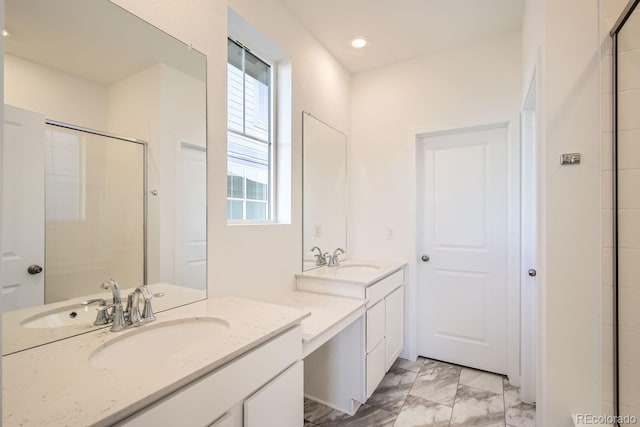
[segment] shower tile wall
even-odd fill
[[[640,9],[636,9],[619,34],[618,39],[618,219],[619,228],[618,241],[619,340],[619,367],[620,415],[630,414],[640,418],[640,279],[640,211],[640,113]]]

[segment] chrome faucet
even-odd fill
[[[146,285],[138,286],[133,292],[128,295],[126,309],[123,308],[120,293],[120,288],[118,284],[113,278],[102,283],[101,287],[105,289],[111,289],[113,297],[113,302],[107,305],[105,300],[101,299],[89,300],[82,303],[87,305],[99,302],[98,313],[94,325],[104,325],[112,322],[111,332],[119,332],[131,326],[139,326],[144,323],[156,320],[151,304],[151,299],[155,296],[163,296],[163,294],[153,294]],[[141,314],[139,306],[140,297],[144,298],[144,306]]]
[[[329,267],[338,267],[339,265],[339,258],[338,258],[340,254],[344,254],[346,252],[341,248],[337,248],[329,258],[327,265]]]
[[[317,246],[315,246],[310,250],[312,253],[317,250],[317,254],[313,254],[315,258],[315,265],[317,266],[326,265],[327,263],[327,257],[329,256],[328,252],[323,253],[321,249]]]
[[[117,282],[112,278],[102,283],[101,286],[104,289],[111,289],[112,293],[112,304],[121,304],[120,288]]]

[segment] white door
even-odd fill
[[[180,212],[181,224],[180,228],[181,232],[180,242],[181,254],[178,255],[179,259],[180,285],[201,290],[206,288],[206,153],[206,149],[182,143],[181,150],[182,157],[181,170]]]
[[[507,127],[487,129],[422,137],[422,163],[421,168],[423,199],[421,248],[423,260],[419,265],[419,353],[427,357],[503,374],[507,373]]]
[[[2,228],[2,275],[3,311],[44,304],[44,272],[37,267],[44,268],[44,251],[45,155],[44,134],[45,117],[40,114],[4,105],[4,134],[2,158],[2,195],[3,199]]]

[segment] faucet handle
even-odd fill
[[[127,308],[125,311],[125,321],[126,319],[129,326],[139,326],[141,322],[141,317],[139,307],[139,294],[135,291],[128,295],[127,302]]]
[[[156,318],[152,308],[151,302],[150,298],[149,300],[145,300],[143,308],[142,318],[143,320],[148,322],[156,320]]]
[[[97,313],[96,318],[93,324],[95,326],[100,326],[108,324],[111,320],[108,312],[105,308],[105,310],[98,310]],[[91,299],[81,302],[82,305],[87,306],[98,302],[100,307],[106,307],[106,300],[101,298],[94,298],[96,299]]]
[[[97,307],[98,311],[106,312],[110,308],[114,308],[113,319],[113,323],[110,329],[111,332],[118,332],[123,330],[127,328],[127,324],[124,317],[124,313],[123,308],[121,303],[115,303]]]

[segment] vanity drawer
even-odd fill
[[[365,294],[367,301],[367,307],[373,306],[398,287],[404,283],[404,268],[397,271],[366,288]]]
[[[367,398],[371,397],[378,385],[382,380],[385,374],[385,356],[386,354],[385,349],[386,347],[384,341],[381,341],[366,358],[366,388]]]
[[[366,311],[366,350],[367,354],[371,353],[374,349],[385,337],[385,303],[383,299]]]

